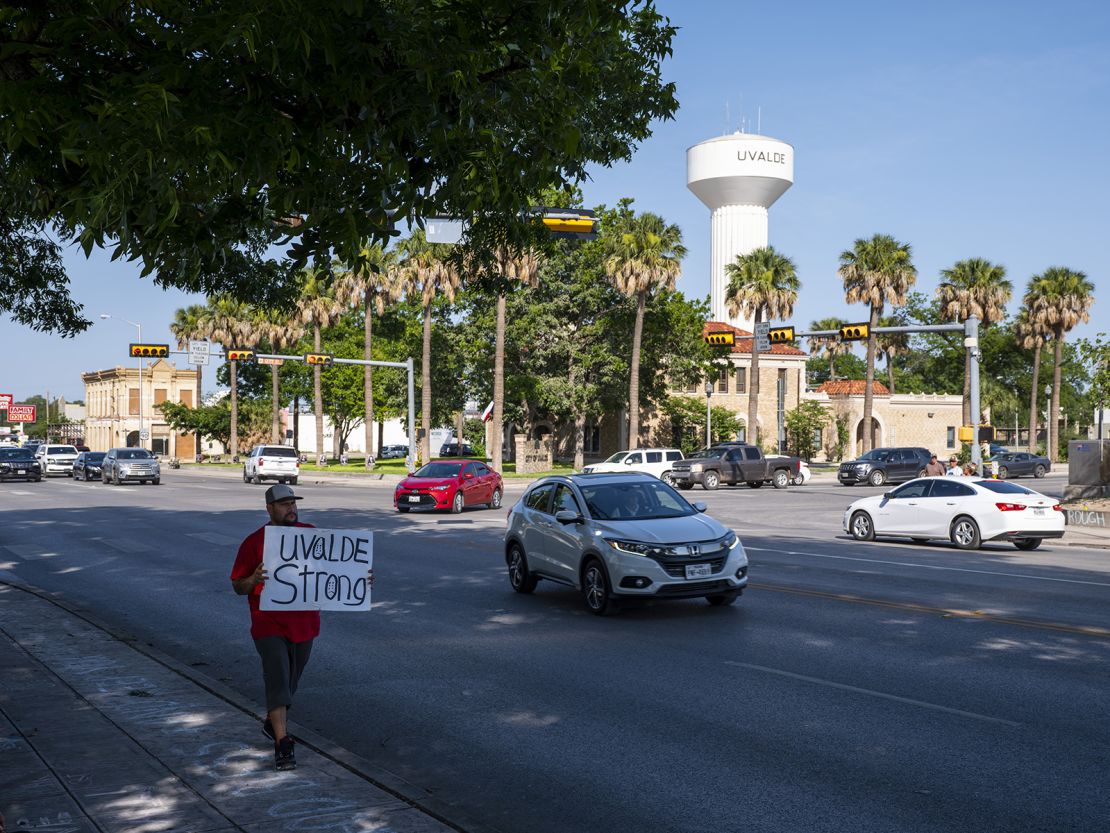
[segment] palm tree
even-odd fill
[[[251,308],[246,304],[225,296],[214,299],[209,299],[208,314],[210,337],[228,349],[249,346],[256,338],[256,334],[250,322],[253,315]],[[229,361],[230,406],[231,412],[230,445],[229,452],[233,458],[238,455],[238,432],[237,361]]]
[[[1015,336],[1020,346],[1024,349],[1033,351],[1032,385],[1030,399],[1030,410],[1028,450],[1032,453],[1037,452],[1038,395],[1042,347],[1046,344],[1047,336],[1043,316],[1031,314],[1029,307],[1023,307],[1014,323]]]
[[[300,340],[304,334],[303,324],[295,317],[284,311],[259,309],[255,311],[253,326],[258,334],[259,340],[268,344],[273,352],[279,352]],[[282,441],[280,421],[280,396],[279,365],[270,365],[272,398],[271,429],[271,442],[277,444]]]
[[[459,276],[448,260],[451,253],[450,247],[444,244],[430,244],[423,231],[418,229],[400,245],[402,260],[401,284],[405,295],[411,298],[420,297],[423,311],[422,388],[422,409],[421,420],[422,434],[419,453],[422,461],[430,460],[431,453],[432,394],[431,389],[431,339],[432,305],[437,295],[443,295],[452,304],[460,284]]]
[[[837,336],[812,336],[808,338],[810,355],[822,354],[829,364],[829,371],[830,381],[836,381],[835,359],[837,356],[851,353],[852,346],[850,342],[844,342]],[[849,322],[834,316],[810,322],[810,329],[816,331],[839,331],[841,327]]]
[[[889,393],[895,394],[895,380],[893,364],[894,356],[908,352],[909,348],[909,333],[891,333],[876,333],[876,343],[877,351],[883,355],[887,371]],[[900,327],[907,323],[903,318],[896,316],[883,316],[879,321],[879,327]]]
[[[380,315],[384,312],[386,303],[396,301],[400,294],[400,281],[396,253],[392,250],[386,251],[378,244],[363,251],[364,258],[359,270],[346,272],[340,276],[337,287],[337,296],[342,303],[354,306],[362,304],[364,315],[364,358],[367,362],[372,361],[372,323],[374,310]],[[372,368],[368,363],[364,368],[364,425],[367,469],[374,466],[373,447],[373,432],[374,422]]]
[[[210,337],[210,321],[208,317],[208,308],[200,304],[195,304],[175,310],[174,319],[170,326],[170,330],[176,340],[178,350],[186,349],[189,341],[194,340],[206,339]],[[200,404],[202,393],[202,367],[199,363],[196,367],[197,377],[197,400],[195,406]]]
[[[1057,461],[1059,441],[1058,429],[1063,350],[1066,334],[1079,323],[1089,321],[1089,310],[1094,301],[1094,286],[1084,273],[1061,267],[1051,267],[1030,280],[1023,303],[1030,311],[1031,318],[1041,323],[1051,335],[1054,343],[1054,368],[1048,428],[1048,444],[1047,455],[1051,461]]]
[[[309,269],[304,271],[300,298],[298,304],[298,317],[301,323],[312,327],[314,352],[321,353],[321,328],[331,326],[342,314],[342,306],[336,298],[334,273],[329,269]],[[321,365],[313,365],[314,407],[316,428],[315,445],[318,464],[325,459],[323,444],[323,409],[321,385]]]
[[[675,225],[667,225],[661,217],[649,212],[627,220],[627,226],[614,238],[612,250],[605,263],[606,274],[617,290],[627,297],[636,299],[636,310],[632,344],[629,393],[629,448],[634,449],[639,446],[639,377],[643,319],[648,297],[659,290],[673,290],[681,271],[680,262],[687,252],[681,241],[681,230]]]
[[[790,259],[767,246],[737,257],[734,262],[726,265],[725,269],[729,279],[725,300],[729,314],[734,318],[742,313],[757,325],[764,320],[786,320],[791,316],[800,285],[795,265]],[[758,443],[759,355],[752,337],[747,428],[749,442]]]
[[[936,293],[941,305],[941,315],[945,320],[966,321],[969,317],[976,316],[985,328],[1004,319],[1006,312],[1005,307],[1012,295],[1012,285],[1005,277],[1005,268],[981,258],[972,258],[955,263],[953,267],[941,271],[942,283],[938,286]],[[979,421],[979,415],[972,415],[970,411],[970,374],[971,350],[965,350],[964,398],[963,405],[963,425],[970,425]]]
[[[863,421],[863,451],[871,450],[873,441],[873,388],[877,342],[874,330],[886,303],[898,306],[905,303],[907,293],[916,281],[916,270],[912,263],[910,245],[895,240],[892,236],[877,234],[868,240],[857,239],[852,250],[841,252],[838,274],[843,281],[847,303],[867,303],[870,307],[870,335],[867,345],[867,361]]]

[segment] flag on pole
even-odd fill
[[[491,401],[484,410],[482,414],[482,419],[483,423],[488,422],[492,415],[494,408],[494,403],[495,402]]]

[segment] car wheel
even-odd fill
[[[799,473],[794,476],[792,480],[792,485],[796,486],[800,486],[804,485],[805,481],[804,476]]]
[[[719,475],[715,472],[711,471],[707,471],[703,476],[703,481],[702,485],[705,490],[715,490],[718,488],[720,481]]]
[[[613,613],[616,608],[616,604],[610,595],[609,581],[604,568],[600,561],[595,558],[589,560],[585,565],[582,576],[582,593],[585,604],[588,610],[595,615],[604,616]]]
[[[495,489],[491,497],[489,504],[489,509],[496,510],[502,507],[502,493],[501,489]]]
[[[109,481],[107,474],[102,471],[101,478],[101,480],[102,484],[106,485],[110,482]]]
[[[252,482],[256,485],[262,485],[262,476],[256,473],[252,478]]]
[[[1034,478],[1040,479],[1044,477],[1046,473],[1046,468],[1042,465],[1037,465],[1034,471]]]
[[[719,594],[709,595],[705,597],[707,602],[713,606],[729,606],[735,603],[739,594],[735,593],[728,593],[724,594]]]
[[[1004,466],[999,468],[998,473],[999,478],[1004,479],[1008,478],[1008,469]]]
[[[689,490],[693,488],[693,484],[687,481],[683,481],[676,484],[680,490]]]
[[[750,488],[755,489],[759,489],[764,485],[762,481],[748,481],[747,484]]]
[[[160,477],[156,477],[151,481],[152,485],[156,486],[160,485]]]
[[[250,478],[248,474],[245,465],[243,471],[243,483],[250,483]]]
[[[113,479],[114,485],[118,486],[122,485],[119,474],[118,470],[113,471]]]
[[[927,473],[926,469],[923,468],[918,472],[917,477],[919,478],[923,478],[928,476],[928,471]]]
[[[294,477],[289,479],[289,484],[295,486],[298,482],[298,478]]]
[[[411,507],[405,506],[398,506],[397,508],[398,512],[403,513],[407,513],[409,512]]]
[[[1023,551],[1029,551],[1037,549],[1040,545],[1043,539],[1035,538],[1030,539],[1017,539],[1013,541],[1016,548]]]
[[[667,471],[662,474],[660,478],[663,482],[672,488],[676,486],[676,482],[673,476],[670,471]]]
[[[456,491],[452,502],[450,511],[454,514],[458,514],[462,512],[464,507],[464,497],[462,491]]]
[[[510,548],[507,559],[508,575],[511,586],[517,593],[526,594],[532,594],[538,582],[538,578],[532,574],[528,568],[525,554],[522,548],[518,543],[514,543]]]
[[[772,485],[777,489],[787,488],[790,484],[791,477],[787,471],[780,469],[773,474]]]
[[[886,474],[881,470],[876,470],[871,473],[867,481],[873,486],[882,486],[886,481]]]
[[[856,540],[867,541],[874,541],[875,533],[872,519],[866,512],[858,511],[851,517],[849,527],[852,535]]]
[[[954,521],[951,528],[951,540],[958,548],[968,550],[978,549],[981,543],[980,531],[976,522],[968,516],[961,516]]]

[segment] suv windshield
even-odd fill
[[[34,455],[31,450],[22,448],[2,448],[0,451],[0,460],[34,460]]]
[[[581,490],[592,517],[602,520],[635,520],[673,518],[696,514],[694,508],[672,489],[660,481],[641,483],[603,484],[585,486]]]
[[[117,453],[117,458],[123,460],[129,460],[152,459],[153,455],[147,450],[130,448],[131,449],[120,449]]]
[[[48,446],[46,452],[48,454],[77,454],[77,449],[73,446],[60,445],[58,446]]]
[[[889,460],[890,456],[889,450],[885,449],[872,449],[858,458],[860,460],[884,462]]]
[[[630,452],[626,451],[622,451],[614,454],[603,462],[607,463],[620,463]]]
[[[85,458],[87,462],[101,462],[104,458],[106,454],[105,452],[85,452]]]

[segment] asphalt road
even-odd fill
[[[505,511],[471,510],[460,516],[392,512],[389,486],[302,485],[302,518],[319,526],[375,530],[375,605],[369,614],[328,614],[291,717],[498,829],[539,833],[650,831],[1097,831],[1110,816],[1105,777],[1110,765],[1110,552],[1052,544],[1029,554],[1001,544],[968,554],[942,544],[856,543],[841,533],[841,513],[851,499],[878,490],[814,483],[802,488],[687,492],[737,531],[750,554],[752,587],[733,608],[712,608],[699,600],[640,607],[605,620],[587,614],[573,590],[542,583],[533,597],[514,594],[507,583],[500,546]],[[162,486],[113,487],[60,480],[0,486],[0,577],[11,576],[58,593],[120,628],[260,701],[261,687],[245,604],[226,580],[239,540],[265,521],[261,487],[202,473],[167,472]],[[1063,482],[1050,479],[1036,484],[1052,494]]]

